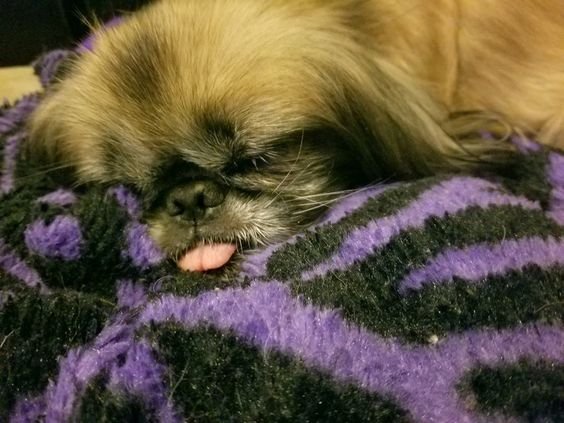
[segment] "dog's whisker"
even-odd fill
[[[304,134],[305,134],[304,130],[302,130],[302,135],[300,139],[300,143],[298,152],[296,157],[292,165],[286,175],[273,191],[273,193],[276,193],[277,191],[285,182],[294,169],[297,162],[300,158],[301,156],[304,138]]]
[[[296,214],[304,214],[309,213],[316,210],[328,208],[331,205],[343,199],[341,198],[336,198],[325,202],[319,203],[318,203],[314,206],[304,209],[297,211]]]
[[[334,191],[330,192],[318,193],[303,195],[298,198],[302,199],[306,199],[324,197],[337,195],[346,194],[353,192],[359,192],[359,190],[352,189],[348,189],[346,190]]]
[[[296,164],[301,156],[302,151],[305,132],[306,131],[302,130],[302,134],[300,139],[300,143],[297,155],[292,165],[289,170],[285,176],[272,192],[274,196],[265,207],[269,207],[280,197],[281,193],[279,190],[281,186],[285,183],[287,179],[294,169]],[[295,181],[295,179],[291,182]]]

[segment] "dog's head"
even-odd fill
[[[368,11],[321,2],[243,1],[184,1],[161,1],[129,17],[117,28],[100,30],[93,51],[85,53],[72,66],[66,77],[52,89],[32,118],[30,128],[32,153],[73,167],[80,182],[123,183],[136,187],[144,196],[146,217],[155,238],[172,255],[200,242],[226,242],[252,246],[284,237],[312,220],[339,191],[383,178],[425,174],[450,165],[450,154],[456,147],[437,125],[421,97],[395,72],[379,61],[365,44]]]

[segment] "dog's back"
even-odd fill
[[[438,0],[431,2],[408,0],[372,0],[375,19],[374,31],[375,47],[379,53],[417,78],[428,93],[452,112],[470,110],[483,110],[498,115],[517,128],[537,135],[543,142],[564,147],[564,9],[560,0]]]

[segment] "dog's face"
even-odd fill
[[[359,185],[361,177],[353,153],[322,120],[327,107],[317,88],[321,76],[304,66],[306,51],[299,51],[299,34],[289,34],[286,42],[264,38],[262,34],[270,32],[268,21],[262,23],[261,34],[242,35],[246,29],[239,21],[225,22],[226,13],[203,7],[195,14],[179,2],[160,5],[136,15],[116,29],[100,34],[93,52],[87,52],[73,65],[68,75],[48,97],[32,122],[32,138],[48,142],[47,149],[57,159],[74,166],[79,179],[85,182],[122,183],[135,186],[144,198],[145,216],[158,243],[171,254],[177,254],[197,242],[234,242],[246,246],[258,245],[289,235],[317,216],[331,196],[326,194]]]
[[[284,237],[311,221],[332,198],[331,193],[363,184],[380,177],[425,173],[436,164],[440,166],[444,135],[421,109],[420,102],[371,60],[361,41],[362,23],[360,5],[325,6],[319,2],[242,1],[185,1],[162,1],[128,18],[119,27],[100,32],[93,52],[84,53],[71,68],[68,76],[51,91],[31,120],[31,151],[72,166],[81,182],[124,183],[136,187],[143,195],[147,220],[157,241],[168,253],[177,254],[202,241],[239,243],[244,246],[253,246]]]

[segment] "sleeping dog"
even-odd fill
[[[130,184],[144,197],[145,217],[158,244],[186,270],[207,270],[223,266],[235,252],[284,238],[308,224],[346,190],[384,179],[411,178],[440,172],[465,170],[506,164],[512,155],[511,143],[480,139],[480,129],[502,137],[508,130],[522,132],[552,145],[564,144],[564,8],[559,0],[161,0],[128,17],[118,27],[97,29],[95,48],[72,62],[61,81],[50,91],[30,121],[29,152],[54,166],[71,168],[78,183]]]

